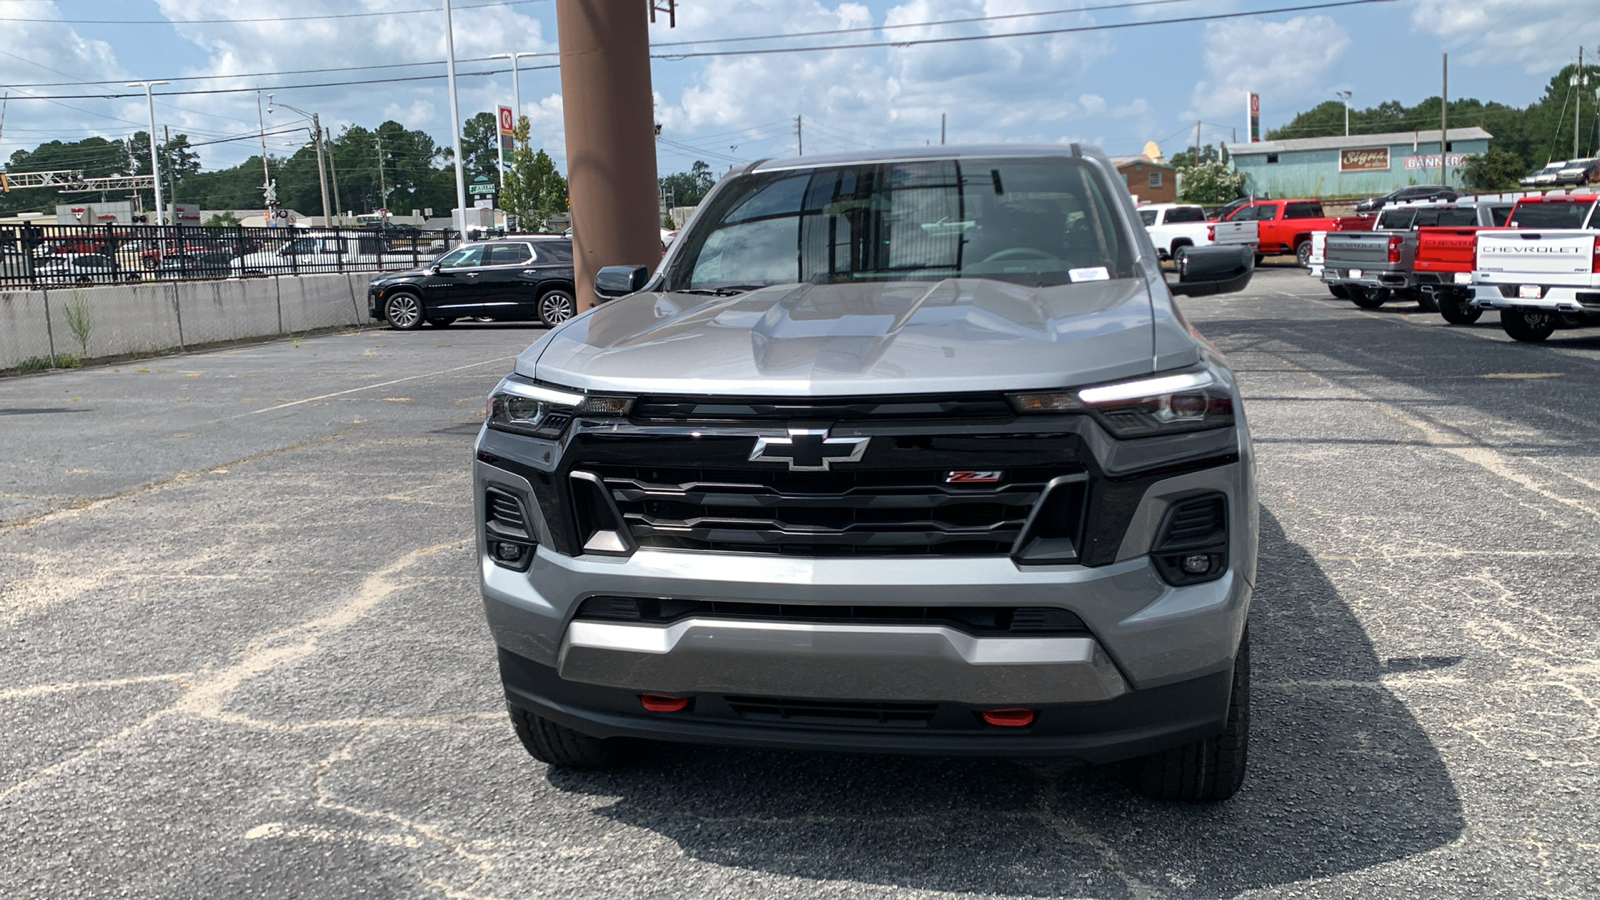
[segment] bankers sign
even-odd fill
[[[1390,169],[1390,155],[1388,147],[1376,148],[1342,149],[1340,156],[1340,172],[1384,171]]]

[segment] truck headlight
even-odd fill
[[[613,395],[589,395],[559,390],[519,379],[508,378],[502,381],[488,399],[485,412],[489,428],[550,439],[558,438],[574,416],[626,416],[632,407],[633,398]]]
[[[1064,391],[1018,393],[1008,396],[1018,413],[1089,413],[1117,438],[1133,438],[1228,427],[1234,424],[1232,393],[1211,368],[1204,365],[1172,373]]]

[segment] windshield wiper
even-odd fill
[[[736,295],[759,289],[765,285],[742,285],[713,288],[698,288],[680,289],[675,293],[715,296],[724,297]]]

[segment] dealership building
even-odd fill
[[[1258,142],[1228,146],[1233,169],[1246,175],[1245,190],[1254,195],[1278,198],[1305,197],[1362,197],[1380,195],[1405,186],[1440,183],[1440,130],[1431,130]],[[1486,154],[1492,135],[1478,126],[1449,130],[1444,153],[1446,185],[1462,186],[1461,171],[1468,156]]]

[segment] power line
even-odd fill
[[[1031,31],[872,42],[852,44],[822,45],[719,51],[701,51],[673,54],[651,54],[651,58],[677,61],[692,58],[763,55],[860,49],[897,48],[1011,38],[1094,32],[1233,19],[1261,15],[1320,10],[1395,2],[1397,0],[1342,0],[1342,2],[1324,2],[1295,6],[1227,13],[1216,13],[1177,18],[1035,30]]]
[[[758,41],[786,38],[799,38],[861,33],[962,24],[978,23],[1096,11],[1123,9],[1197,2],[1199,0],[1135,0],[1135,2],[1123,2],[1100,5],[1019,13],[969,17],[964,18],[915,23],[889,24],[817,31],[725,38],[651,43],[652,47],[686,46]]]
[[[165,25],[169,26],[245,24],[383,17],[412,14],[437,13],[440,9],[436,6],[430,8],[315,15],[231,19],[159,20],[74,20],[47,18],[7,17],[9,22],[77,25]],[[500,8],[544,2],[549,0],[501,0],[501,2],[458,7],[463,10]]]

